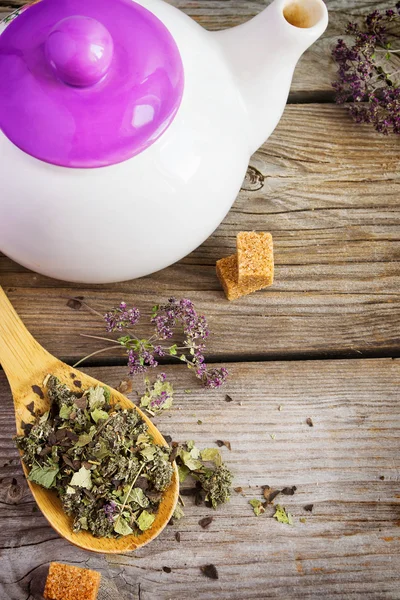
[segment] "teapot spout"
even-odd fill
[[[275,0],[265,10],[248,22],[237,27],[212,34],[230,67],[242,99],[248,120],[249,146],[251,153],[258,149],[274,130],[283,112],[287,99],[294,70],[299,59],[306,49],[314,43],[324,32],[328,23],[328,12],[323,0]]]

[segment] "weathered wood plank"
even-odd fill
[[[209,353],[218,358],[234,357],[238,354],[265,357],[312,355],[323,353],[355,354],[376,352],[398,354],[400,347],[400,211],[399,207],[400,177],[399,139],[385,138],[366,128],[352,123],[343,108],[331,105],[292,105],[287,107],[284,117],[275,133],[252,159],[248,177],[232,210],[213,236],[195,252],[176,265],[143,279],[109,286],[70,285],[31,273],[0,255],[0,284],[4,286],[24,321],[41,343],[57,356],[74,360],[100,347],[95,342],[79,337],[80,333],[102,334],[103,324],[86,311],[77,312],[67,308],[65,297],[81,295],[103,312],[123,298],[148,312],[151,305],[171,295],[190,297],[209,318],[215,335],[210,338]],[[263,229],[272,232],[275,241],[276,281],[272,288],[232,304],[226,302],[215,275],[215,261],[234,251],[237,231]],[[231,331],[240,331],[240,342],[234,343]]]
[[[357,19],[359,15],[365,14],[377,8],[392,8],[396,1],[377,2],[373,0],[326,0],[330,16],[330,24],[323,38],[319,40],[307,51],[297,67],[291,90],[291,100],[296,101],[305,99],[309,97],[320,97],[333,98],[331,82],[335,79],[336,67],[331,58],[331,50],[339,36],[343,37],[343,32],[348,21]],[[209,30],[218,30],[238,25],[248,20],[263,10],[271,2],[267,0],[169,0],[169,3],[181,9]],[[0,0],[0,15],[26,3],[18,0]],[[400,66],[400,58],[393,58],[394,62]],[[273,60],[273,57],[266,57],[266,60]]]
[[[242,486],[244,495],[233,493],[232,502],[213,513],[214,520],[207,531],[198,526],[199,519],[211,513],[206,508],[193,506],[190,498],[186,502],[186,519],[167,529],[156,541],[134,554],[107,558],[86,553],[58,538],[35,508],[26,486],[11,437],[14,427],[11,399],[4,377],[0,373],[0,546],[2,550],[2,567],[0,577],[0,597],[17,600],[36,598],[37,582],[51,559],[98,569],[117,584],[122,598],[149,600],[186,599],[319,598],[398,598],[400,554],[399,451],[400,447],[399,360],[315,361],[232,365],[230,381],[225,390],[211,392],[199,389],[183,367],[167,367],[179,390],[192,387],[191,395],[178,391],[174,410],[157,419],[158,427],[178,440],[193,439],[201,446],[210,446],[218,439],[229,439],[233,451],[223,450],[225,459],[235,474],[235,486]],[[275,488],[297,485],[296,495],[282,499],[294,516],[294,528],[279,524],[272,517],[272,509],[258,519],[253,515],[247,500],[260,497],[260,486],[266,484]],[[126,374],[123,368],[88,369],[96,377],[115,387]],[[210,563],[217,565],[220,579],[214,582],[201,575],[198,567]],[[315,505],[312,513],[305,512],[303,506],[310,503]],[[230,404],[223,400],[227,391],[234,400]],[[314,428],[307,426],[306,417],[313,418]],[[161,570],[164,565],[173,569],[169,575]],[[181,532],[181,543],[175,540],[176,531]]]

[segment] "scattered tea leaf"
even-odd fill
[[[169,567],[166,566],[162,567],[162,570],[166,573],[168,574],[171,573],[172,569]]]
[[[32,385],[31,387],[32,391],[42,399],[44,399],[44,394],[41,388],[37,385]]]
[[[119,384],[117,388],[116,387],[117,391],[118,391],[123,394],[128,394],[132,392],[133,388],[132,380],[122,380]]]
[[[232,402],[233,400],[231,396],[227,394],[225,396],[225,401],[228,402]]]
[[[278,504],[277,506],[276,504],[276,511],[274,515],[273,516],[278,522],[286,524],[293,525],[293,521],[292,516],[284,507]]]
[[[214,564],[211,564],[200,567],[201,572],[207,577],[211,579],[218,580],[219,578],[218,572]]]
[[[276,439],[276,435],[274,434],[269,434],[272,440],[275,440]]]
[[[314,426],[313,421],[311,418],[307,418],[306,421],[306,422],[309,427],[313,427]]]
[[[294,495],[294,494],[297,489],[296,485],[291,487],[286,487],[281,490],[281,493],[284,495],[290,496]]]
[[[249,504],[253,507],[254,514],[257,516],[259,516],[265,512],[265,508],[262,502],[257,499],[251,499],[253,500],[249,500]]]
[[[306,524],[306,519],[305,517],[301,517],[299,520],[300,522],[304,524],[305,522]]]
[[[176,532],[175,534],[175,538],[178,543],[180,543],[181,539],[181,535],[180,532]]]
[[[204,529],[208,528],[208,526],[212,523],[213,519],[212,515],[207,517],[203,517],[205,518],[199,520],[199,525]]]
[[[313,506],[315,505],[312,504],[308,504],[303,507],[305,511],[310,512],[314,511],[313,510]]]
[[[198,425],[202,425],[203,423],[203,421],[199,419],[197,422]]]
[[[205,449],[201,451],[201,459],[206,462],[212,462],[217,466],[221,466],[222,462],[222,459],[221,454],[219,450],[215,448],[205,448]]]
[[[190,470],[187,466],[183,465],[178,465],[178,468],[179,482],[183,484],[188,475],[190,471]]]
[[[191,394],[192,392],[192,390],[190,389],[185,389],[184,392],[186,394]]]
[[[183,510],[179,504],[178,503],[173,514],[173,519],[179,520],[185,516]]]
[[[219,446],[217,447],[222,447],[224,446],[228,448],[231,452],[231,443],[229,441],[217,440],[216,443]]]
[[[70,308],[74,310],[78,310],[82,308],[82,302],[84,299],[84,297],[82,296],[78,296],[80,297],[71,298],[67,301],[66,305]]]
[[[281,405],[278,406],[278,411],[282,411],[283,410],[283,406]]]
[[[234,488],[233,488],[236,493],[241,493],[243,492],[243,488],[241,487],[236,487]]]

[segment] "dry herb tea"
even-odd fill
[[[25,429],[25,434],[16,438],[17,445],[23,454],[22,458],[29,471],[29,479],[47,489],[54,489],[60,498],[65,512],[73,518],[73,531],[87,530],[97,537],[116,537],[143,532],[152,526],[164,491],[171,482],[173,471],[170,459],[171,448],[155,445],[146,424],[135,409],[127,410],[110,403],[110,393],[108,388],[97,386],[76,394],[51,374],[45,380],[48,396],[51,403],[50,410],[42,415],[37,415],[34,424]]]

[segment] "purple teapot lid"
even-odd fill
[[[0,129],[14,144],[27,153],[46,162],[66,167],[85,168],[101,167],[125,161],[146,149],[162,135],[172,122],[180,106],[184,85],[184,75],[182,61],[174,39],[161,21],[145,8],[131,0],[41,0],[12,21],[0,36]]]

